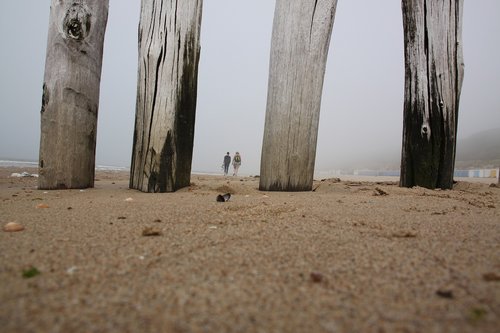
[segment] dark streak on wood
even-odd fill
[[[318,0],[315,0],[315,1],[312,13],[310,27],[309,38],[311,41],[311,38],[313,30],[314,19],[316,12],[316,11]]]
[[[46,83],[44,83],[43,86],[42,100],[41,113],[45,112],[46,107],[49,102],[50,98],[50,94],[48,89]]]
[[[176,134],[175,147],[177,154],[177,164],[176,168],[177,172],[173,186],[176,189],[189,186],[190,182],[191,167],[194,139],[194,132],[197,96],[197,84],[199,57],[199,48],[197,45],[197,37],[191,34],[187,38],[184,46],[182,76],[178,93],[176,110],[177,114],[175,118],[174,129]]]

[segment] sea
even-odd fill
[[[37,168],[38,166],[38,161],[20,160],[4,159],[0,159],[0,167],[6,167],[29,168]],[[103,171],[129,171],[130,169],[129,167],[123,166],[97,165],[96,165],[96,170]]]
[[[26,160],[4,159],[0,159],[0,167],[5,167],[28,168],[38,168],[38,161]],[[96,166],[96,170],[101,171],[126,171],[126,172],[130,171],[130,167],[126,166],[104,165],[98,164]],[[191,173],[199,175],[219,175],[222,173],[218,172],[202,171],[193,170]]]

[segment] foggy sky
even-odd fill
[[[326,170],[352,164],[368,158],[383,157],[398,159],[401,147],[404,83],[403,32],[400,0],[339,0],[332,36],[323,93],[315,170]],[[239,151],[243,159],[241,174],[258,174],[266,105],[270,43],[275,0],[205,0],[203,6],[201,48],[193,166],[193,171],[219,171],[224,153]],[[22,1],[1,1],[0,6],[0,40],[2,47],[0,66],[0,158],[38,159],[40,128],[40,111],[50,4],[50,0],[26,0]],[[111,0],[105,43],[97,140],[97,164],[126,166],[130,164],[135,111],[137,67],[137,32],[141,0]],[[483,130],[500,127],[500,21],[497,17],[500,10],[500,0],[465,0],[463,29],[465,74],[459,113],[459,139]]]

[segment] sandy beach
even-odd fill
[[[192,175],[191,186],[174,193],[150,194],[128,189],[128,172],[97,172],[95,189],[43,191],[36,189],[37,178],[12,178],[10,173],[36,170],[0,168],[0,224],[15,222],[25,228],[17,232],[0,231],[0,332],[391,332],[500,332],[500,187],[487,184],[459,181],[451,191],[399,188],[396,182],[385,180],[374,182],[343,179],[315,180],[313,192],[258,192],[258,178]],[[216,202],[217,194],[232,193],[229,202]]]

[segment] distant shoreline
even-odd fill
[[[384,181],[399,182],[399,175],[394,172],[381,172],[374,170],[355,170],[352,174],[348,173],[343,173],[339,170],[330,172],[320,171],[315,172],[314,179],[317,180],[334,178],[338,178],[342,180],[361,181],[375,182],[380,181]],[[500,172],[500,169],[484,169],[484,171],[492,171],[487,173],[495,176],[491,177],[484,176],[485,172],[481,173],[479,169],[477,170],[455,170],[455,175],[454,179],[457,181],[464,181],[484,183],[497,183]],[[26,160],[0,159],[0,168],[34,169],[38,169],[38,162]],[[97,171],[122,172],[126,173],[130,172],[130,168],[121,166],[97,165],[95,169]],[[200,171],[194,170],[190,173],[194,175],[219,176],[224,177],[221,173],[216,172]],[[243,174],[235,178],[254,177],[259,177],[256,175]],[[228,178],[232,178],[232,176],[225,176]]]

